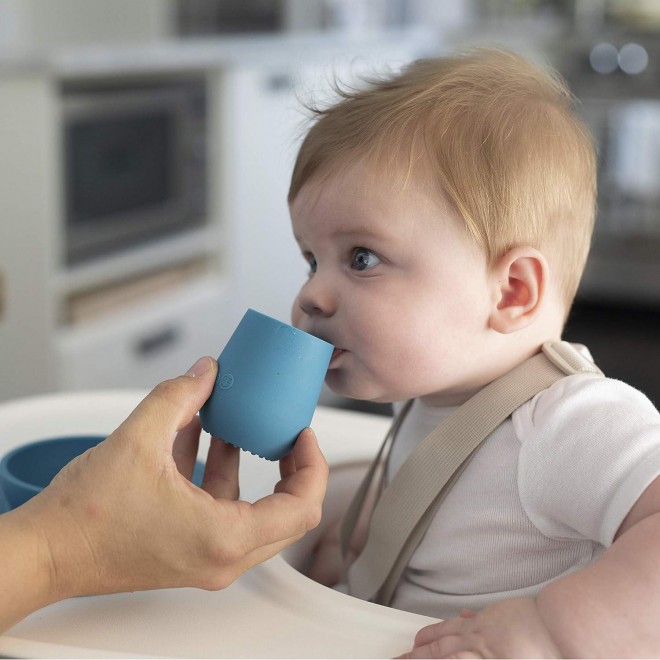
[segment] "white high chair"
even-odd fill
[[[69,599],[37,611],[0,637],[0,657],[226,657],[239,658],[394,657],[410,649],[415,633],[434,619],[365,602],[314,583],[300,572],[318,535],[322,532],[323,524],[279,555],[246,573],[227,589],[216,593],[193,589],[172,589]],[[147,393],[143,391],[102,391],[51,395],[21,399],[0,405],[0,455],[19,445],[35,439],[70,434],[110,434]],[[332,470],[324,510],[324,521],[348,503],[353,488],[384,436],[390,421],[379,416],[318,407],[312,425]],[[241,497],[252,501],[270,492],[279,477],[277,465],[242,452],[240,473]],[[203,460],[209,439],[200,446],[200,456]]]

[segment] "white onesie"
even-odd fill
[[[622,382],[588,375],[576,375],[563,378],[522,406],[486,440],[446,498],[408,565],[391,603],[393,607],[440,618],[456,617],[463,607],[478,610],[502,599],[535,595],[547,583],[579,569],[596,559],[613,541],[616,531],[645,488],[660,474],[660,414],[643,394]],[[395,442],[388,467],[388,478],[392,478],[414,447],[454,409],[434,409],[415,400]]]

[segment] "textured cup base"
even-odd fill
[[[266,460],[273,461],[279,460],[280,459],[275,459],[269,458],[263,455],[244,448],[238,445],[228,441],[224,440],[221,440],[224,442],[245,452],[258,457]]]

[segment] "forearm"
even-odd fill
[[[0,634],[34,611],[56,600],[52,590],[51,569],[49,565],[48,552],[38,532],[30,523],[29,517],[22,514],[19,509],[0,516],[0,560],[2,564],[0,577]]]
[[[551,584],[541,591],[536,600],[538,611],[551,636],[566,657],[660,656],[660,629],[657,624],[657,614],[660,610],[660,514],[655,514],[641,521],[622,534],[600,559],[584,569]]]

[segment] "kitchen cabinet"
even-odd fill
[[[248,306],[288,321],[292,301],[308,270],[291,235],[286,198],[294,155],[305,125],[300,100],[328,96],[335,73],[343,82],[354,82],[361,72],[397,67],[431,51],[432,40],[426,32],[350,40],[325,37],[232,39],[67,53],[51,60],[23,62],[10,71],[0,63],[0,280],[2,286],[0,317],[0,400],[47,391],[116,387],[151,387],[158,381],[183,372],[202,354],[218,354]],[[72,83],[139,85],[167,77],[192,75],[205,78],[208,94],[208,195],[206,224],[74,265],[66,264],[63,170],[65,156],[62,135],[62,87]]]
[[[67,264],[62,171],[64,157],[62,136],[60,79],[51,71],[39,69],[0,77],[0,111],[5,119],[0,127],[1,214],[0,267],[3,273],[4,302],[0,330],[0,362],[3,374],[0,384],[0,399],[58,389],[86,389],[112,387],[150,387],[159,381],[183,372],[202,353],[216,354],[228,337],[230,324],[224,312],[230,308],[221,209],[216,199],[211,197],[206,225],[144,243],[73,266]],[[222,70],[214,69],[206,72],[210,103],[214,109],[208,149],[214,156],[210,175],[217,177],[219,121],[222,117]]]

